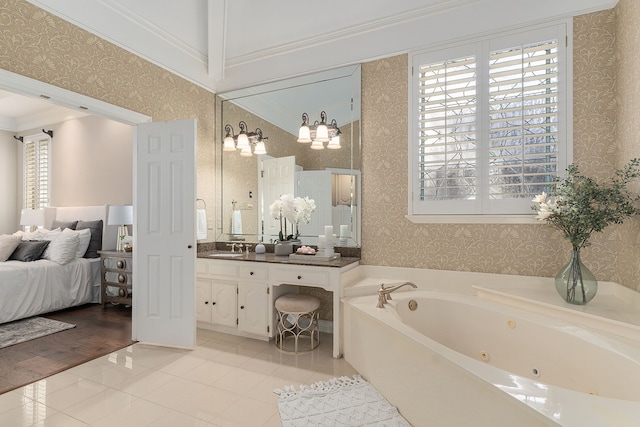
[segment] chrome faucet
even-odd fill
[[[378,302],[376,306],[378,308],[383,308],[385,303],[386,303],[392,299],[390,294],[400,288],[407,285],[417,289],[417,286],[411,282],[405,282],[400,284],[393,286],[389,288],[385,288],[384,282],[380,287],[378,291]]]

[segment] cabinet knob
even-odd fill
[[[118,282],[121,283],[125,283],[126,281],[126,276],[122,274],[119,274],[117,278]]]
[[[210,303],[207,301],[204,302],[206,306],[208,304]]]
[[[252,272],[251,270],[250,275],[253,276],[254,274],[253,270]]]
[[[119,269],[124,269],[125,267],[125,262],[122,260],[118,260],[116,263],[116,267]]]
[[[302,279],[302,277],[303,276],[299,275],[297,277],[298,280]]]
[[[242,309],[243,309],[246,307],[243,305],[239,307]]]
[[[191,249],[192,247],[192,245],[188,245],[188,249]]]
[[[210,304],[215,305],[216,305],[216,302],[213,302]]]

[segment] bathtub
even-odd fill
[[[567,314],[555,316],[540,310],[523,308],[523,298],[517,298],[517,304],[506,304],[498,298],[488,298],[476,288],[468,288],[463,293],[434,291],[421,286],[418,290],[398,291],[383,309],[376,308],[377,295],[344,298],[344,358],[388,399],[412,425],[458,426],[463,425],[488,426],[640,426],[640,329],[622,327],[622,331],[607,332],[608,328],[585,328],[579,318],[568,319]]]

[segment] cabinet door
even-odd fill
[[[238,329],[245,332],[264,336],[268,335],[267,327],[268,323],[267,315],[268,302],[267,285],[253,282],[240,282],[238,285]]]
[[[211,295],[212,279],[197,278],[196,283],[196,318],[198,321],[210,323],[212,322],[212,313],[211,308],[212,304]]]
[[[237,283],[233,282],[213,281],[212,288],[212,322],[215,324],[233,327],[236,327],[237,321]]]

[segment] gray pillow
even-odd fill
[[[89,221],[85,221],[79,220],[75,229],[76,230],[80,230],[88,228],[91,230],[91,239],[88,246],[87,250],[84,255],[84,258],[98,258],[99,256],[98,251],[102,249],[103,220]]]
[[[46,240],[41,241],[21,241],[16,248],[9,258],[9,260],[15,260],[19,261],[28,262],[36,261],[41,259],[43,253],[51,241]]]
[[[52,224],[51,229],[54,229],[59,228],[62,230],[66,229],[64,228],[68,228],[74,230],[75,230],[77,225],[78,221],[64,221],[54,220]]]

